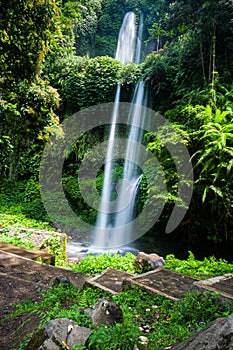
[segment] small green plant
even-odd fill
[[[232,273],[233,269],[233,264],[228,263],[226,260],[222,259],[217,260],[215,257],[204,258],[204,261],[196,260],[193,252],[189,252],[189,257],[185,260],[180,260],[176,258],[172,253],[166,257],[166,263],[165,267],[174,271],[185,274],[190,276],[199,278],[200,279],[204,279],[228,273]]]
[[[40,249],[44,249],[44,248],[50,253],[55,255],[56,257],[56,265],[57,265],[61,266],[66,264],[66,235],[59,234],[54,232],[55,233],[52,233],[45,239],[40,247]]]
[[[87,274],[94,274],[103,272],[105,269],[109,267],[133,273],[135,272],[134,263],[135,257],[132,253],[128,252],[123,256],[120,254],[112,254],[108,253],[100,255],[92,256],[94,255],[89,255],[85,258],[80,260],[78,264],[73,265],[70,265],[71,269],[72,269],[77,272],[81,272]]]
[[[18,246],[24,247],[25,248],[34,249],[35,247],[33,243],[30,239],[30,232],[26,232],[22,237],[22,234],[19,229],[19,231],[15,231],[11,233],[10,233],[8,229],[6,229],[0,233],[0,242],[11,244]]]

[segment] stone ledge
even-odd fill
[[[225,298],[230,300],[233,301],[233,273],[229,273],[221,276],[217,276],[206,280],[201,280],[194,282],[193,287],[192,285],[192,290],[196,290],[202,292],[207,291],[216,292],[220,293],[222,298]]]
[[[140,275],[127,279],[123,283],[123,288],[129,288],[130,285],[136,285],[149,293],[152,293],[161,295],[172,300],[178,300],[184,297],[187,292],[190,291],[194,282],[199,281],[192,277],[163,268],[157,268],[156,270],[150,271]]]
[[[100,274],[86,281],[85,285],[89,286],[93,286],[104,290],[111,293],[112,294],[116,294],[123,290],[122,289],[123,282],[126,278],[130,278],[135,276],[131,274],[123,271],[111,268],[108,268]]]
[[[44,263],[54,266],[55,264],[55,255],[43,251],[39,251],[31,249],[21,247],[6,243],[0,242],[0,251],[2,251],[6,252],[32,260],[40,260]]]

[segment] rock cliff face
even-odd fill
[[[220,318],[213,321],[208,326],[192,337],[181,343],[172,347],[171,346],[171,350],[233,350],[233,313],[229,317],[225,318]]]

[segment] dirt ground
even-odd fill
[[[48,289],[55,277],[62,275],[66,277],[78,288],[84,285],[86,279],[85,275],[71,271],[43,264],[37,262],[4,252],[0,251],[0,350],[9,350],[18,349],[23,340],[39,325],[40,321],[39,317],[35,315],[23,315],[13,318],[8,319],[14,309],[14,305],[19,302],[30,298],[33,301],[39,301],[41,291]]]

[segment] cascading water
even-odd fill
[[[117,48],[115,56],[115,58],[124,64],[132,63],[134,60],[135,49],[136,39],[135,15],[133,12],[128,12],[125,16],[120,30],[119,32]]]
[[[143,28],[144,24],[144,16],[145,15],[141,14],[140,19],[138,32],[137,41],[137,46],[136,50],[135,63],[138,64],[141,62],[142,43]]]
[[[94,244],[95,246],[103,248],[110,248],[122,246],[124,241],[131,241],[130,221],[135,217],[135,203],[142,175],[136,164],[139,162],[137,158],[140,152],[138,148],[141,143],[143,134],[142,130],[144,117],[143,112],[143,107],[146,99],[144,85],[140,79],[135,90],[128,118],[128,122],[131,127],[129,133],[125,157],[123,176],[118,194],[116,209],[114,215],[111,212],[111,202],[112,176],[114,152],[116,145],[116,126],[118,114],[118,104],[120,97],[120,84],[118,85],[117,90],[112,118],[112,122],[109,139],[105,163],[104,180],[98,218],[97,217]],[[136,37],[135,20],[135,15],[131,12],[125,16],[119,35],[116,58],[126,64],[133,61],[134,53],[136,63],[140,63],[143,25],[143,17],[141,15],[138,33],[136,53],[135,55],[135,41]]]
[[[129,115],[128,121],[131,126],[130,132],[128,138],[122,183],[118,197],[118,203],[116,212],[115,225],[117,232],[109,243],[113,244],[115,246],[121,246],[123,241],[127,241],[130,242],[133,238],[130,225],[127,225],[135,218],[135,202],[142,176],[141,171],[136,164],[139,164],[140,147],[143,136],[143,126],[145,118],[145,110],[144,106],[147,98],[144,87],[144,83],[140,80],[137,85],[132,102],[132,106]],[[130,191],[131,197],[126,191]]]
[[[121,85],[118,84],[115,98],[113,112],[112,116],[112,120],[105,161],[104,179],[103,184],[102,193],[100,203],[98,211],[98,215],[96,223],[96,228],[94,234],[94,245],[98,247],[105,247],[108,240],[106,236],[106,231],[109,226],[111,207],[112,172],[113,166],[114,151],[116,144],[116,132],[118,112],[118,105],[120,98]],[[135,20],[135,16],[133,12],[128,12],[125,16],[119,33],[118,42],[115,58],[119,60],[121,63],[125,64],[133,62],[135,52],[136,34]]]

